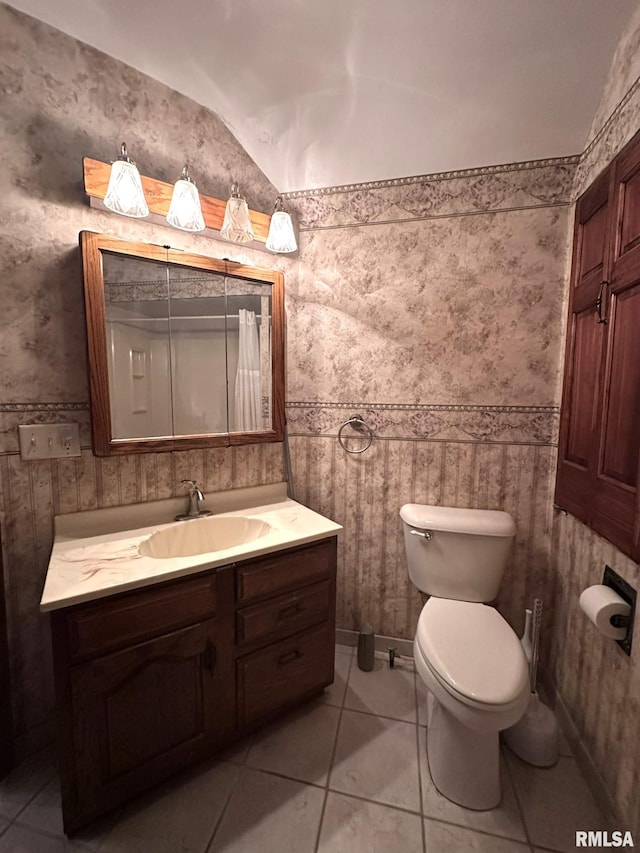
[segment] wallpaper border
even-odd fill
[[[293,199],[342,193],[349,193],[355,191],[402,186],[433,181],[439,181],[470,177],[477,177],[556,166],[574,165],[578,164],[582,155],[577,154],[561,157],[518,162],[507,164],[502,164],[411,176],[383,180],[293,191],[281,195],[286,199]]]

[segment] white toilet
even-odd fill
[[[517,635],[495,609],[483,603],[495,600],[515,533],[515,522],[507,512],[407,504],[401,508],[409,575],[413,583],[430,597],[421,612],[414,642],[414,657],[417,671],[434,698],[427,734],[427,752],[432,779],[437,789],[448,799],[470,809],[485,810],[497,806],[501,798],[499,771],[499,731],[515,724],[525,712],[529,699],[528,664]]]

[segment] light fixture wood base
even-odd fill
[[[84,188],[86,194],[91,198],[103,201],[107,191],[111,168],[111,164],[84,157],[83,162]],[[141,174],[142,185],[150,213],[165,217],[168,212],[174,185]],[[226,201],[200,194],[201,207],[206,228],[219,232],[223,223],[226,205]],[[249,209],[250,217],[256,242],[266,243],[271,217],[267,214]]]

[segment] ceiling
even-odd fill
[[[639,0],[324,0],[116,0],[11,0],[11,4],[157,79],[218,113],[280,192],[330,186],[580,153],[601,95],[616,43]]]

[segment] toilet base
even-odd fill
[[[448,799],[466,808],[477,810],[488,810],[497,806],[502,798],[499,773],[499,731],[480,731],[463,724],[440,703],[437,698],[433,696],[433,708],[427,734],[427,754],[432,780],[438,791]]]

